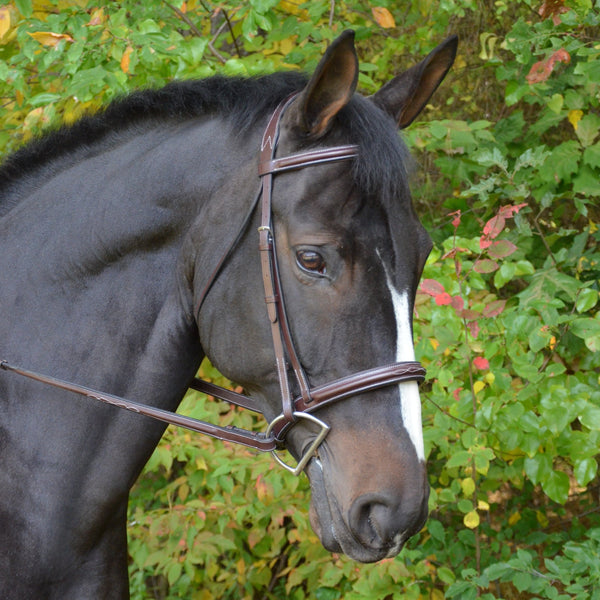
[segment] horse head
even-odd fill
[[[449,38],[418,64],[391,80],[369,99],[356,94],[359,67],[351,32],[345,32],[329,47],[306,86],[287,105],[279,123],[276,157],[343,145],[357,145],[358,157],[282,172],[273,177],[271,195],[271,231],[277,250],[276,263],[291,339],[309,389],[378,366],[415,360],[412,337],[412,315],[417,284],[432,244],[412,206],[407,180],[407,153],[396,131],[413,122],[452,65],[456,51],[456,37]],[[397,555],[406,540],[420,530],[427,516],[429,491],[425,465],[419,394],[416,380],[360,392],[313,412],[330,430],[305,468],[312,490],[311,523],[326,548],[366,563]],[[282,413],[281,393],[263,288],[263,274],[257,245],[260,216],[256,209],[238,234],[234,250],[207,293],[205,261],[197,259],[194,265],[194,301],[203,305],[196,317],[203,349],[216,366],[259,402],[269,422]],[[299,418],[286,435],[286,446],[298,460],[317,435],[312,422]],[[241,174],[256,173],[258,153],[248,165],[240,165]],[[300,384],[291,378],[291,396],[301,395]],[[243,194],[244,186],[238,182],[228,192]],[[262,143],[275,144],[270,137]]]

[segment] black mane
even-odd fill
[[[212,113],[226,115],[240,133],[248,130],[259,120],[274,110],[281,100],[304,87],[307,81],[306,76],[292,71],[252,78],[214,76],[206,79],[173,82],[160,89],[138,91],[110,104],[103,110],[91,116],[85,117],[70,126],[64,126],[33,141],[6,158],[0,166],[0,215],[2,207],[21,180],[33,177],[44,169],[84,148],[91,148],[121,131],[134,127],[154,126],[157,122],[175,121],[195,118]],[[407,151],[397,135],[395,124],[370,102],[357,95],[336,117],[352,143],[360,145],[360,155],[354,166],[355,180],[364,193],[392,198],[405,194]],[[14,197],[12,203],[19,202]]]

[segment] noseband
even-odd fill
[[[315,410],[361,393],[410,381],[424,381],[426,371],[418,362],[400,362],[365,370],[319,386],[312,387],[298,357],[289,327],[278,266],[275,240],[272,227],[272,187],[274,174],[327,163],[353,159],[358,155],[358,147],[354,145],[339,146],[299,153],[280,158],[275,157],[282,115],[296,96],[292,96],[280,104],[271,117],[262,139],[258,173],[261,180],[260,199],[261,221],[258,231],[262,273],[267,309],[270,323],[281,398],[281,414],[270,423],[263,434],[232,427],[223,427],[129,400],[31,371],[0,361],[0,369],[10,371],[37,381],[131,411],[223,440],[241,444],[262,451],[270,451],[282,466],[296,475],[302,471],[326,436],[331,427],[312,414]],[[275,451],[283,447],[285,438],[292,426],[301,420],[309,421],[319,426],[320,430],[295,467],[285,463]],[[194,379],[191,388],[236,405],[257,412],[262,412],[254,399],[199,379]],[[241,232],[213,271],[197,305],[196,312],[197,317],[205,297],[240,238],[249,220],[247,219]],[[295,397],[291,394],[290,369],[293,373],[299,394]]]

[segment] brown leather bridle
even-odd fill
[[[361,393],[410,381],[424,381],[426,371],[419,362],[399,362],[362,371],[319,386],[312,387],[298,357],[289,327],[278,266],[275,240],[272,227],[272,187],[274,174],[327,163],[353,159],[358,155],[358,147],[353,144],[303,152],[280,158],[275,157],[282,115],[296,96],[292,96],[281,103],[270,118],[262,140],[258,173],[261,180],[260,198],[261,222],[258,231],[262,273],[267,309],[270,323],[281,398],[281,414],[270,423],[263,434],[230,426],[223,427],[129,400],[15,366],[0,360],[0,369],[13,372],[37,381],[181,427],[226,441],[237,443],[262,451],[270,451],[282,466],[296,475],[302,471],[330,430],[329,426],[312,414],[315,410]],[[275,452],[284,446],[285,438],[292,426],[300,420],[307,420],[319,426],[320,432],[306,450],[295,467],[285,463]],[[256,401],[249,397],[197,378],[190,384],[191,388],[236,405],[257,412],[262,412]],[[216,266],[195,308],[197,317],[204,300],[249,222],[247,218],[239,235]],[[296,397],[292,396],[289,377],[290,366],[300,394]]]

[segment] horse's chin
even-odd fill
[[[396,556],[400,551],[406,539],[396,539],[393,544],[382,547],[367,546],[356,538],[349,529],[335,499],[328,494],[322,465],[318,460],[312,459],[307,468],[307,474],[310,480],[311,490],[310,523],[325,549],[334,553],[343,553],[353,560],[363,563],[372,563],[390,557]]]

